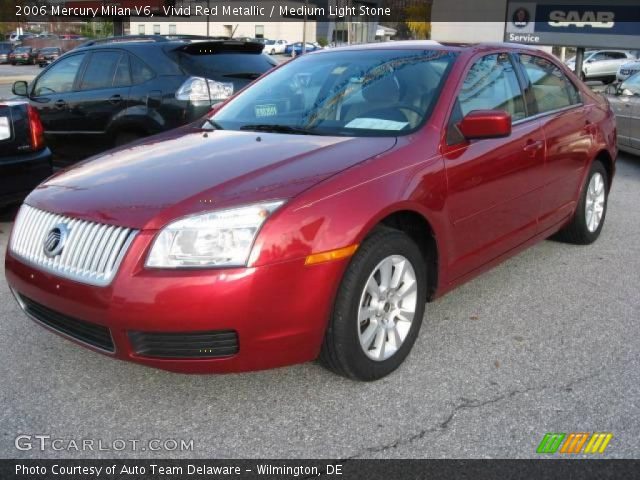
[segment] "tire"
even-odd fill
[[[605,220],[608,202],[609,185],[608,180],[608,175],[601,161],[595,160],[592,164],[590,171],[585,180],[575,212],[571,222],[555,235],[554,239],[578,245],[587,245],[596,241],[602,230]],[[598,210],[602,211],[598,220],[597,217]]]
[[[423,256],[419,248],[406,234],[393,229],[378,229],[364,241],[353,257],[342,279],[326,332],[319,359],[321,364],[332,372],[355,380],[370,381],[379,379],[389,374],[399,367],[408,355],[418,335],[425,307],[427,287],[427,271]],[[391,267],[388,284],[397,288],[384,289],[384,284],[381,278],[381,265],[389,266],[391,261]],[[368,287],[370,279],[381,289],[373,288],[384,297],[381,301],[374,300]],[[398,296],[387,299],[384,292],[399,292]],[[359,313],[363,305],[365,314],[360,321]],[[397,316],[400,312],[399,308],[403,308],[402,319]],[[404,290],[404,298],[398,300]]]
[[[581,72],[580,75],[581,80],[584,82],[588,81],[587,80],[586,76],[584,72]]]

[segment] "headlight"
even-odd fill
[[[215,211],[184,218],[170,224],[161,230],[154,242],[146,262],[146,267],[157,268],[188,268],[245,266],[258,231],[266,219],[285,202],[274,201],[225,210]]]

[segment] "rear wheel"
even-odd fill
[[[599,236],[603,227],[606,215],[608,196],[608,176],[606,170],[601,162],[596,159],[593,163],[583,186],[580,198],[572,221],[559,232],[554,238],[571,243],[585,245],[593,243]]]
[[[424,312],[427,287],[427,277],[424,259],[417,245],[405,234],[397,230],[381,229],[373,234],[360,246],[343,277],[321,351],[320,360],[325,367],[338,374],[354,379],[368,381],[380,379],[397,369],[409,353],[418,335]]]

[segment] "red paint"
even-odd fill
[[[535,53],[556,63],[577,84],[584,103],[566,111],[542,116],[512,125],[506,114],[482,111],[462,125],[469,136],[501,136],[447,145],[445,132],[454,99],[470,66],[480,57],[494,52],[532,52],[526,47],[491,45],[467,47],[428,47],[457,50],[460,54],[428,122],[413,135],[395,138],[357,138],[286,135],[227,131],[201,132],[191,125],[112,152],[53,177],[30,195],[26,202],[35,207],[94,221],[141,229],[110,287],[98,288],[63,280],[34,269],[6,254],[6,276],[12,288],[61,313],[111,327],[117,348],[115,357],[180,372],[224,372],[268,368],[311,360],[317,356],[336,292],[349,258],[305,267],[306,255],[361,243],[374,226],[393,212],[410,211],[426,219],[437,242],[437,284],[434,296],[439,296],[513,254],[557,231],[568,221],[576,205],[580,187],[593,159],[603,153],[616,159],[615,122],[610,107],[552,57],[539,51]],[[234,206],[269,199],[287,199],[287,203],[266,222],[255,242],[254,261],[248,268],[195,271],[146,270],[143,264],[157,230],[176,218],[216,208]],[[134,356],[126,336],[126,330],[169,331],[232,329],[239,331],[240,352],[231,358],[211,360],[153,360]],[[425,48],[424,43],[397,43],[351,48]],[[482,117],[488,125],[477,125]]]
[[[467,140],[507,137],[511,134],[512,122],[511,117],[507,112],[490,110],[475,110],[466,115],[460,124],[459,129]]]

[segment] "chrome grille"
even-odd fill
[[[27,205],[23,205],[16,219],[12,236],[10,248],[12,253],[33,266],[65,278],[92,285],[103,286],[110,284],[131,242],[137,233],[137,230],[81,220],[36,209]],[[63,224],[68,232],[62,252],[52,257],[45,254],[45,242],[55,227]]]

